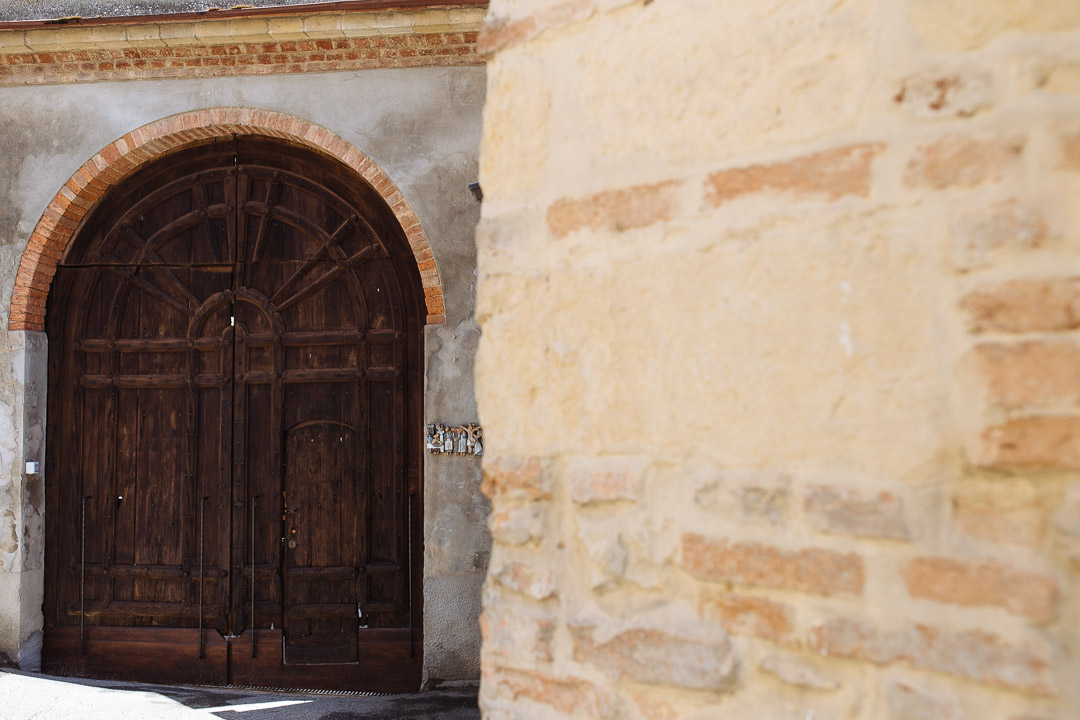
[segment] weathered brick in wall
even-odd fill
[[[824,151],[792,160],[768,165],[756,165],[713,173],[707,179],[706,201],[716,207],[739,196],[765,191],[819,196],[826,200],[835,200],[847,195],[865,197],[870,191],[871,172],[873,159],[884,147],[879,143],[868,143]]]
[[[952,500],[952,513],[953,529],[960,536],[987,543],[1038,547],[1045,537],[1048,529],[1050,511],[1055,502],[1041,483],[1018,480],[1011,482],[996,478],[986,483],[965,482],[954,494]]]
[[[696,534],[685,534],[682,539],[682,565],[689,572],[708,580],[737,582],[766,587],[788,589],[824,595],[839,593],[860,594],[864,584],[864,560],[852,553],[843,553],[822,549],[787,550],[759,543],[735,542],[725,539],[709,538]]]
[[[945,137],[918,147],[908,163],[903,181],[911,187],[922,187],[939,190],[954,186],[971,186],[1000,180],[1006,172],[1016,169],[1025,144],[1023,139],[957,135]]]
[[[699,690],[724,690],[736,680],[735,658],[730,643],[712,643],[676,636],[654,629],[628,629],[603,642],[596,640],[592,627],[571,625],[569,629],[574,640],[574,659],[595,664],[613,676],[645,684],[659,684]]]
[[[1014,199],[989,205],[980,204],[977,208],[959,214],[951,225],[953,262],[956,269],[965,270],[987,267],[1010,251],[1017,253],[1038,248],[1046,243],[1048,232],[1047,223],[1040,213]]]
[[[907,540],[913,536],[905,513],[903,499],[892,492],[884,491],[873,493],[851,488],[841,488],[825,485],[815,485],[806,489],[804,497],[804,510],[811,523],[820,530],[862,536]]]
[[[1071,330],[1080,327],[1080,277],[1050,277],[1046,278],[1022,278],[983,284],[965,295],[959,302],[969,328],[973,333],[1000,332],[1010,333]]]
[[[973,351],[976,371],[985,389],[990,403],[1004,407],[1075,407],[1080,404],[1080,345],[1069,341],[1061,342],[1030,341],[1014,343],[983,343],[976,345]]]
[[[808,640],[809,646],[821,654],[865,661],[879,665],[906,662],[917,668],[937,671],[971,680],[1039,695],[1054,694],[1049,652],[1032,645],[1014,645],[1005,641],[999,636],[983,630],[956,630],[933,626],[917,624],[894,628],[883,628],[877,623],[846,617],[829,618],[811,630]]]
[[[702,592],[699,611],[704,618],[717,622],[730,632],[739,635],[748,634],[781,643],[793,644],[798,642],[794,636],[794,613],[791,607],[767,598],[714,589],[709,589]]]
[[[991,425],[982,430],[980,451],[975,460],[982,466],[994,468],[1021,468],[1040,470],[1062,469],[1071,470],[1080,470],[1080,415],[1062,416],[1047,415],[1014,418],[997,425]]]
[[[516,459],[501,458],[492,463],[485,464],[481,490],[490,499],[507,498],[530,500],[550,499],[553,479],[549,464],[538,458]]]
[[[537,671],[515,669],[489,665],[483,668],[484,679],[489,685],[488,692],[497,696],[507,696],[515,700],[522,699],[532,703],[548,706],[565,714],[598,719],[613,717],[615,710],[615,694],[609,689],[575,677],[560,677]]]
[[[1011,613],[1029,617],[1034,621],[1045,622],[1054,619],[1057,605],[1057,585],[1053,578],[1040,574],[1022,571],[993,561],[973,561],[936,557],[920,557],[908,562],[902,570],[909,594],[913,597],[966,606],[999,606]]]
[[[676,183],[666,182],[655,185],[641,186],[603,192],[583,199],[561,199],[551,205],[547,215],[548,224],[554,236],[560,237],[583,228],[606,231],[623,231],[645,227],[654,223],[672,219],[675,208],[677,188]]]
[[[638,500],[645,470],[644,462],[632,459],[613,459],[602,462],[577,463],[569,472],[569,487],[571,499],[581,504],[623,500]]]
[[[0,86],[127,80],[262,75],[284,73],[324,72],[382,68],[470,65],[482,64],[484,60],[476,53],[476,32],[432,33],[384,37],[334,38],[258,43],[253,42],[118,49],[105,48],[34,53],[0,54]]]

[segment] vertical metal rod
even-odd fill
[[[203,629],[204,576],[204,534],[205,512],[205,502],[209,497],[205,496],[201,499],[200,508],[199,549],[200,558],[199,563],[199,651],[198,657],[201,659],[205,657],[205,647]]]
[[[85,584],[86,542],[86,502],[91,496],[83,496],[81,504],[81,548],[80,571],[80,654],[86,654],[85,628]]]
[[[251,643],[251,657],[256,658],[255,619],[255,524],[256,506],[258,495],[253,495],[251,501],[251,571],[252,575],[251,590],[251,614],[250,621]]]
[[[408,547],[408,554],[406,563],[408,584],[408,597],[410,621],[410,658],[415,657],[415,637],[414,633],[415,621],[415,609],[413,599],[412,585],[413,565],[412,542],[412,529],[413,503],[414,495],[411,491],[408,496],[408,515],[407,519]]]

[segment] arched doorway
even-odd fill
[[[422,578],[421,440],[423,288],[406,234],[379,192],[346,166],[315,151],[268,138],[242,136],[217,139],[154,159],[113,188],[89,215],[57,270],[45,316],[50,348],[44,669],[60,673],[149,680],[396,691],[418,688],[420,675]]]

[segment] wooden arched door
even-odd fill
[[[95,210],[56,273],[46,314],[50,356],[48,421],[45,669],[63,674],[165,681],[396,691],[418,688],[422,642],[421,379],[422,287],[407,241],[392,212],[373,188],[332,159],[275,141],[243,137],[194,147],[156,161],[115,188]]]

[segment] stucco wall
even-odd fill
[[[445,295],[446,322],[426,329],[427,379],[425,414],[432,422],[468,422],[477,419],[471,379],[477,331],[473,317],[475,252],[473,234],[480,210],[466,186],[476,179],[484,68],[417,68],[250,78],[156,81],[0,89],[0,150],[7,164],[0,178],[0,322],[6,329],[9,298],[21,254],[46,205],[76,169],[105,145],[144,124],[178,112],[207,107],[238,106],[268,109],[295,115],[333,131],[362,150],[396,183],[422,222],[438,265]],[[30,668],[36,661],[40,627],[43,499],[41,479],[23,476],[23,460],[43,459],[46,337],[41,333],[0,332],[4,367],[0,387],[0,653]],[[484,526],[487,502],[480,494],[478,458],[427,458],[425,477],[425,677],[429,682],[474,678],[478,672],[478,631],[479,593],[490,541]]]
[[[860,718],[1041,718],[1080,717],[1080,178],[1080,5],[1073,0],[951,0],[723,2],[712,0],[493,0],[480,44],[490,57],[480,175],[486,194],[478,240],[480,346],[476,390],[491,452],[483,463],[495,542],[485,594],[482,704],[488,720],[576,718]]]

